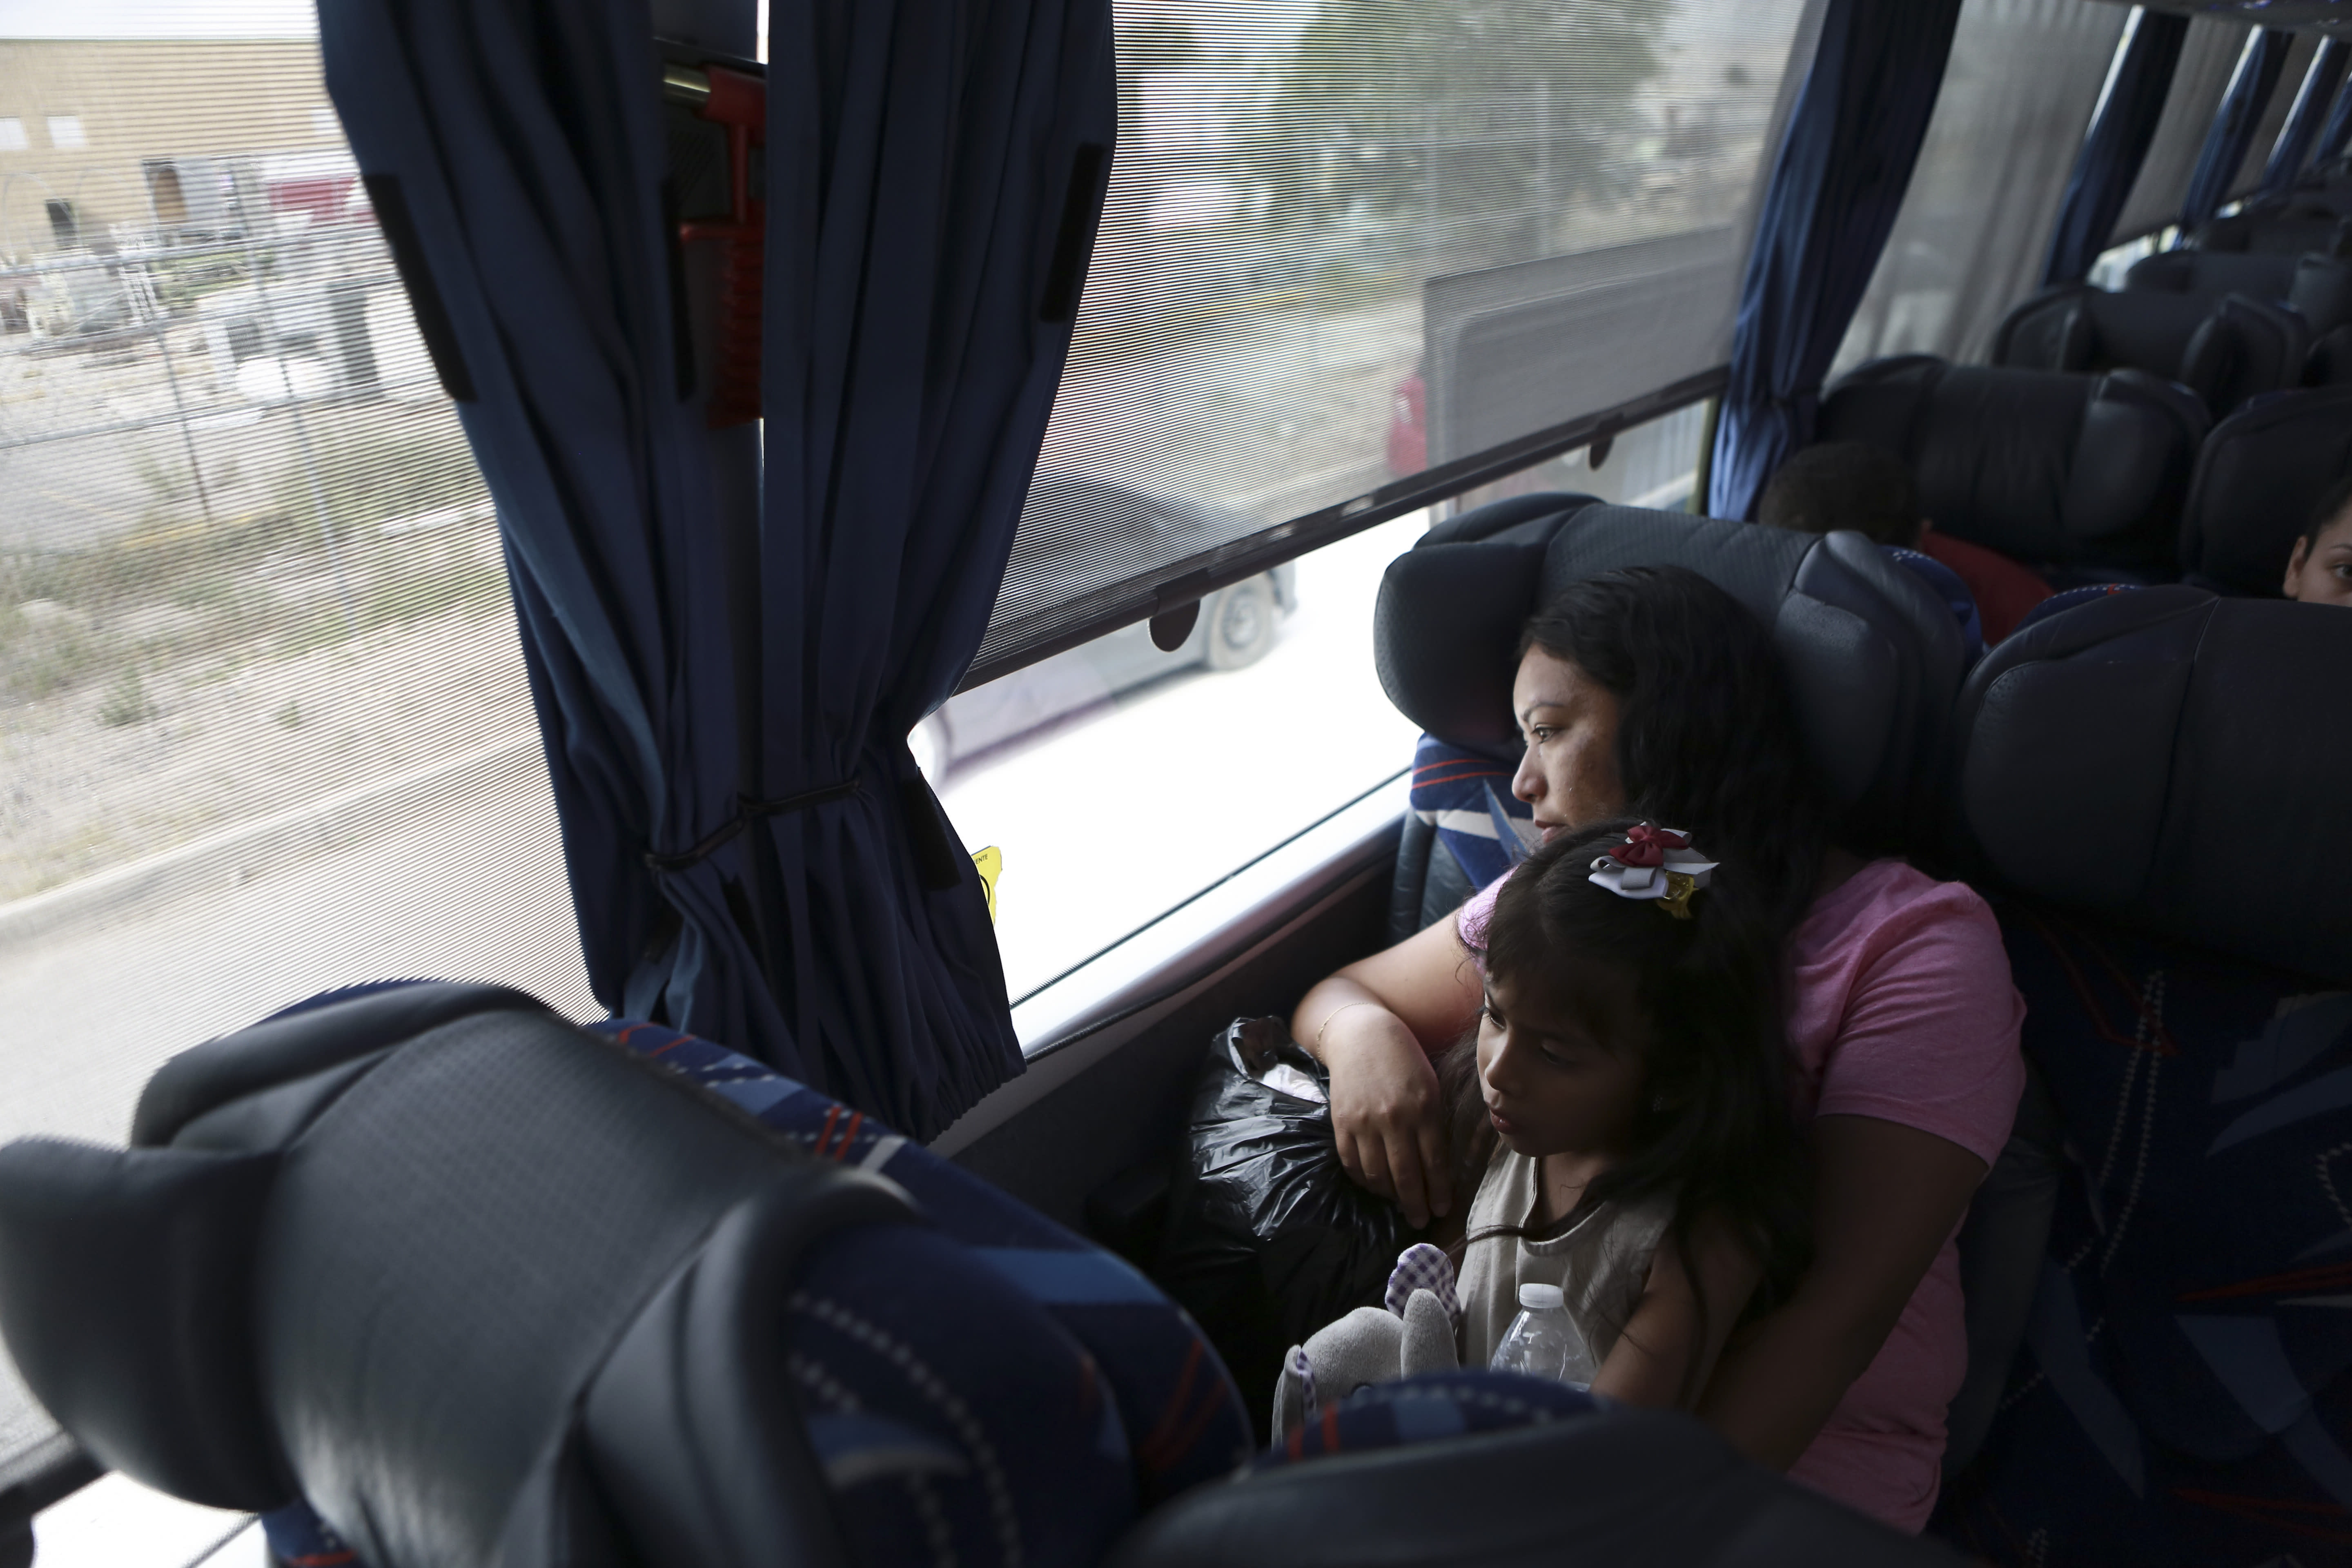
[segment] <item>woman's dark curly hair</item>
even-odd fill
[[[1699,835],[1710,857],[1738,869],[1726,882],[1758,902],[1783,938],[1809,907],[1830,831],[1830,812],[1811,768],[1779,657],[1758,619],[1727,592],[1685,567],[1654,566],[1613,570],[1570,584],[1541,607],[1524,628],[1519,653],[1535,647],[1570,663],[1612,694],[1619,705],[1617,763],[1628,813]]]
[[[1781,932],[1728,862],[1690,900],[1688,919],[1675,919],[1654,902],[1627,899],[1589,880],[1593,860],[1625,844],[1630,817],[1556,835],[1509,876],[1482,931],[1465,933],[1484,973],[1537,989],[1566,953],[1629,975],[1653,1030],[1644,1055],[1641,1107],[1626,1153],[1586,1194],[1580,1214],[1602,1202],[1672,1195],[1676,1208],[1668,1235],[1697,1289],[1692,1241],[1701,1225],[1724,1226],[1762,1264],[1763,1280],[1748,1309],[1759,1313],[1783,1299],[1809,1260],[1809,1185],[1790,1098],[1787,1042],[1776,981],[1784,961]],[[1463,1190],[1475,1189],[1497,1141],[1479,1083],[1475,1027],[1440,1064],[1451,1144]],[[1716,859],[1714,846],[1694,834],[1693,849]]]

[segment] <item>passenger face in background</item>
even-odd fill
[[[1513,688],[1513,707],[1528,748],[1512,783],[1513,795],[1532,806],[1533,820],[1548,839],[1556,832],[1622,814],[1624,796],[1617,763],[1619,705],[1614,696],[1576,665],[1536,646],[1523,657]]]
[[[2288,600],[2352,606],[2352,509],[2339,513],[2313,535],[2298,538],[2286,572],[2283,590]]]

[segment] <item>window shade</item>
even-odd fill
[[[2192,18],[2168,100],[2146,160],[2109,239],[2117,245],[2175,223],[2198,157],[2251,29],[2243,25],[2201,16]]]
[[[1029,507],[974,673],[1003,669],[1075,629],[1139,613],[1213,550],[1371,490],[1399,471],[1550,426],[1720,364],[1727,344],[1746,213],[1778,108],[1802,0],[1750,0],[1735,6],[1627,0],[1326,0],[1306,7],[1199,0],[1119,17],[1120,144],[1070,360]],[[1132,499],[1100,504],[1104,485]]]
[[[2306,32],[2295,37],[2239,172],[2227,190],[2231,199],[2248,195],[2259,187],[2270,157],[2317,50],[2319,36]]]
[[[1840,370],[1883,354],[1925,353],[1954,359],[1979,359],[2008,308],[2034,291],[2062,196],[2115,54],[2128,12],[2074,0],[1970,0],[1963,8],[1928,134],[1891,237],[1838,358]]]

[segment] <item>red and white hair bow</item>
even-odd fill
[[[1624,899],[1658,901],[1665,912],[1677,919],[1690,919],[1688,904],[1691,894],[1708,886],[1711,873],[1718,863],[1704,858],[1692,848],[1692,836],[1685,831],[1665,828],[1645,822],[1630,830],[1625,843],[1592,861],[1589,880]]]

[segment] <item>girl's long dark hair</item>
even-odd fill
[[[1830,832],[1830,811],[1812,773],[1778,654],[1756,616],[1723,589],[1685,567],[1654,566],[1611,571],[1574,583],[1549,600],[1526,625],[1519,652],[1535,646],[1574,665],[1614,696],[1619,705],[1617,763],[1629,813],[1700,835],[1708,855],[1737,870],[1725,879],[1759,904],[1784,938],[1809,907]]]
[[[1579,1213],[1602,1202],[1671,1195],[1675,1212],[1668,1235],[1698,1296],[1703,1329],[1709,1312],[1692,1244],[1702,1224],[1725,1227],[1762,1265],[1762,1281],[1748,1308],[1752,1316],[1782,1300],[1810,1259],[1810,1183],[1794,1119],[1779,984],[1785,931],[1771,889],[1758,888],[1726,861],[1689,902],[1690,919],[1678,921],[1654,902],[1629,900],[1588,880],[1593,860],[1622,844],[1636,818],[1558,834],[1510,875],[1472,950],[1486,974],[1505,977],[1515,990],[1539,989],[1565,954],[1630,976],[1652,1028],[1637,1119],[1622,1157],[1588,1189]],[[1475,1190],[1497,1142],[1478,1081],[1475,1030],[1450,1050],[1440,1067],[1460,1190]],[[1714,860],[1715,847],[1700,834],[1692,847]]]

